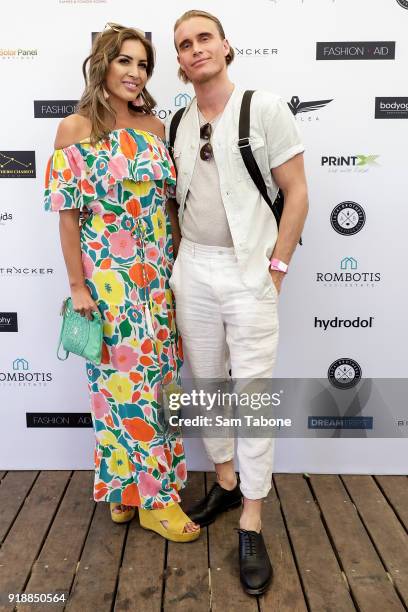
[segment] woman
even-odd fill
[[[192,523],[180,508],[178,491],[185,485],[186,471],[183,445],[177,434],[166,433],[159,402],[163,387],[177,380],[181,359],[181,348],[175,325],[172,296],[168,283],[173,260],[170,224],[165,207],[167,187],[175,183],[175,171],[163,142],[164,127],[152,113],[155,103],[145,87],[154,67],[154,52],[150,42],[137,30],[110,24],[97,38],[90,56],[84,61],[85,91],[79,103],[78,112],[62,120],[57,131],[55,150],[47,169],[45,209],[60,212],[60,238],[70,284],[74,310],[89,318],[98,307],[104,322],[104,337],[101,366],[87,363],[92,416],[96,435],[94,500],[110,502],[112,521],[122,523],[132,519],[138,506],[141,526],[155,531],[169,540],[190,541],[199,537],[199,526]],[[84,206],[91,214],[79,229],[79,214]]]

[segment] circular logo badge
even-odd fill
[[[361,230],[365,223],[365,213],[362,207],[357,203],[350,201],[344,201],[337,205],[332,211],[330,219],[333,229],[337,232],[343,235],[352,235],[357,233]]]
[[[397,0],[397,3],[403,8],[408,9],[408,0]]]
[[[340,389],[349,389],[355,386],[360,381],[362,373],[360,365],[352,359],[348,358],[342,358],[333,362],[328,369],[328,379],[332,385]]]

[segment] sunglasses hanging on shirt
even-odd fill
[[[212,134],[212,126],[209,122],[200,127],[200,139],[207,141],[200,150],[200,158],[204,161],[210,161],[213,157],[213,149],[210,141]]]

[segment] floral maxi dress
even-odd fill
[[[45,208],[54,212],[84,207],[91,213],[81,228],[81,249],[85,279],[104,321],[102,360],[100,367],[87,362],[92,418],[95,431],[95,470],[94,499],[98,501],[120,502],[149,509],[160,508],[180,500],[178,492],[185,484],[186,470],[184,451],[178,431],[169,432],[163,421],[160,400],[161,385],[177,380],[182,360],[181,340],[176,331],[173,298],[168,282],[173,260],[170,225],[165,206],[167,187],[175,184],[175,173],[169,154],[160,138],[152,133],[129,128],[113,130],[107,139],[92,146],[88,139],[55,151],[49,162],[46,175]]]

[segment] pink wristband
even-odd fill
[[[272,258],[270,262],[270,269],[279,271],[283,273],[287,273],[288,267],[289,266],[282,261],[276,258]]]

